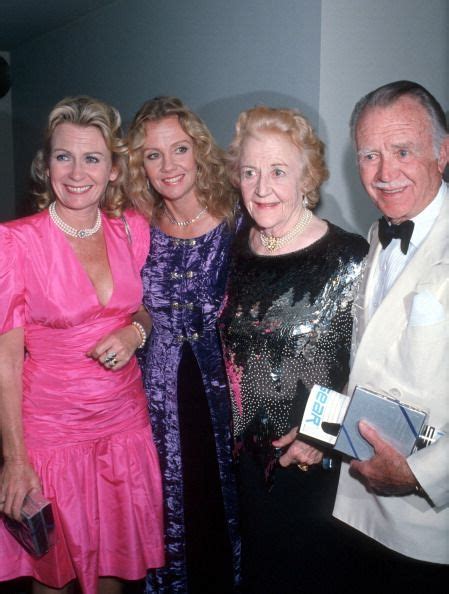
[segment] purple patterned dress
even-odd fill
[[[179,239],[166,235],[157,227],[152,227],[150,253],[142,272],[145,306],[153,318],[153,328],[143,363],[144,383],[149,402],[154,438],[159,454],[164,487],[166,567],[147,574],[146,593],[169,593],[232,592],[239,579],[240,544],[237,515],[237,498],[232,461],[232,443],[230,429],[230,402],[216,327],[217,314],[222,302],[227,277],[230,247],[235,233],[225,222],[202,236],[194,239]],[[227,556],[226,567],[217,567]]]

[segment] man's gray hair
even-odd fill
[[[432,94],[419,84],[411,81],[401,80],[384,85],[369,93],[360,99],[355,106],[350,119],[350,125],[351,137],[355,145],[355,136],[358,123],[361,116],[366,109],[377,107],[389,107],[401,98],[405,96],[410,97],[419,102],[428,113],[432,125],[434,150],[438,154],[442,142],[448,136],[449,132],[445,114],[441,106]]]

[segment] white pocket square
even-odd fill
[[[410,312],[409,323],[410,326],[424,326],[438,323],[444,320],[446,316],[443,306],[433,294],[427,289],[418,293],[414,296]]]

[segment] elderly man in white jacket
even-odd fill
[[[366,271],[354,309],[353,357],[348,389],[348,395],[358,385],[429,411],[428,423],[446,433],[436,443],[405,458],[379,436],[374,428],[361,421],[359,428],[363,437],[375,447],[372,459],[343,464],[334,512],[334,516],[369,537],[362,537],[354,531],[353,568],[360,567],[372,585],[387,587],[387,591],[417,591],[420,586],[429,588],[448,573],[449,553],[449,189],[441,178],[449,157],[448,128],[443,110],[434,97],[420,85],[407,81],[399,81],[376,89],[358,102],[351,117],[353,138],[356,146],[360,176],[365,189],[384,217],[371,228]]]

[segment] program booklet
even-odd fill
[[[357,385],[351,397],[339,393],[315,384],[310,393],[298,433],[306,439],[311,439],[349,456],[362,460],[371,458],[375,450],[361,435],[358,429],[359,420],[364,420],[376,429],[382,438],[389,442],[395,449],[405,456],[409,456],[417,445],[428,415],[427,411],[420,409],[398,400],[372,391]]]

